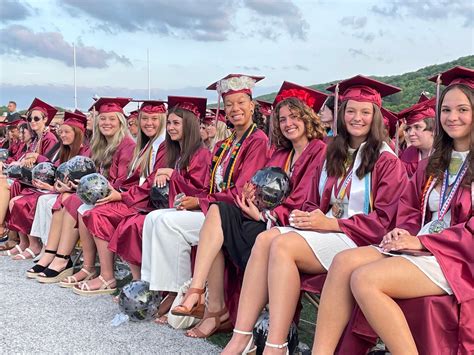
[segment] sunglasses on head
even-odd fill
[[[32,122],[33,121],[38,122],[42,120],[42,117],[36,116],[29,116],[27,119],[28,122]]]

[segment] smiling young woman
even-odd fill
[[[357,302],[370,325],[387,346],[392,354],[414,354],[423,349],[427,353],[462,348],[461,353],[469,353],[472,348],[472,338],[463,338],[469,323],[468,318],[473,306],[472,300],[474,296],[472,226],[473,150],[472,148],[474,70],[456,67],[442,74],[441,79],[447,87],[440,96],[438,109],[440,120],[439,133],[435,137],[434,152],[428,159],[421,162],[406,189],[400,196],[395,229],[391,229],[384,235],[379,247],[371,246],[344,251],[335,257],[324,286],[319,309],[315,343],[313,349],[314,354],[329,354],[333,352],[350,317],[353,305]],[[440,308],[425,302],[421,307],[428,307],[434,323],[426,327],[430,320],[417,318],[409,324],[398,304],[391,299],[406,299],[447,294],[453,294],[460,305],[460,312],[456,302],[452,303],[453,313],[459,314],[458,323],[452,326],[458,334],[445,336],[445,324],[441,335],[435,331],[438,322]],[[411,334],[418,329],[425,329],[425,336],[417,339]]]

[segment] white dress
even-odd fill
[[[345,233],[328,232],[326,233],[300,230],[292,227],[278,227],[279,231],[282,233],[294,232],[303,237],[310,247],[318,260],[325,269],[328,270],[336,254],[342,251],[349,249],[356,248],[357,246]],[[348,218],[348,204],[349,202],[346,195],[343,200],[344,210],[343,218]],[[331,204],[336,202],[333,191],[331,195]],[[332,210],[330,209],[326,216],[333,218]]]
[[[436,256],[425,256],[397,255],[386,252],[381,253],[392,256],[399,256],[408,260],[418,267],[429,279],[449,295],[454,294],[446,278],[443,273],[441,268],[435,257]],[[428,204],[432,217],[431,221],[425,224],[418,233],[418,235],[430,234],[429,229],[433,221],[437,220],[437,214],[440,196],[439,192],[433,189],[430,194]],[[443,219],[446,225],[449,226],[451,219],[451,212],[449,209]]]

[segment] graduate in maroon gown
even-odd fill
[[[203,146],[199,133],[199,117],[205,114],[206,98],[168,97],[168,103],[170,110],[167,120],[166,150],[167,156],[165,160],[148,180],[147,185],[140,190],[150,190],[155,185],[160,188],[165,187],[169,180],[169,191],[168,202],[164,208],[172,207],[176,195],[183,192],[192,193],[200,193],[206,186],[208,181],[210,158],[210,151]],[[151,209],[141,209],[142,214],[136,207],[140,207],[141,202],[139,197],[135,206],[127,207],[126,203],[121,204],[124,209],[123,216],[114,230],[110,230],[111,234],[107,235],[103,229],[92,225],[91,230],[97,230],[96,240],[109,241],[108,247],[110,251],[108,255],[115,253],[130,265],[134,281],[140,279],[140,272],[142,256],[142,233],[143,223],[147,213]],[[95,284],[101,285],[100,280],[91,280],[87,286],[75,287],[74,292],[81,294],[97,294]],[[101,274],[106,281],[113,276],[113,270],[108,270],[101,267]],[[87,227],[90,222],[85,214],[84,221]],[[127,194],[126,199],[134,198],[134,194]],[[180,190],[178,186],[185,186],[185,190]]]
[[[249,183],[242,196],[237,198],[233,203],[221,202],[214,203],[209,210],[201,230],[191,290],[203,289],[208,278],[212,281],[208,283],[209,301],[206,314],[220,309],[222,303],[228,304],[231,313],[239,297],[240,281],[254,243],[259,234],[274,225],[287,225],[289,213],[294,209],[301,208],[305,200],[308,185],[318,166],[322,165],[325,155],[324,130],[315,112],[318,112],[327,97],[327,94],[288,82],[284,82],[274,102],[275,110],[274,119],[269,122],[272,126],[272,141],[277,149],[266,164],[267,167],[278,167],[284,170],[290,178],[292,190],[288,197],[278,206],[271,210],[259,211],[253,202],[253,189]],[[187,315],[199,300],[198,295],[190,291],[181,305],[172,310],[172,314]],[[193,337],[209,337],[212,333],[213,321],[204,321],[187,333]],[[214,275],[224,275],[223,267],[225,258],[228,263],[227,274],[239,272],[240,278],[233,278],[224,286],[224,278],[218,280]],[[231,301],[224,302],[224,290]],[[215,284],[220,280],[220,285]]]
[[[400,199],[395,229],[384,235],[379,247],[367,247],[343,252],[336,256],[323,289],[318,316],[314,353],[333,353],[356,302],[377,335],[383,340],[391,354],[430,354],[437,353],[470,354],[474,351],[473,330],[472,322],[474,293],[474,245],[472,237],[473,132],[474,92],[474,70],[456,67],[442,74],[440,78],[443,84],[448,85],[439,98],[439,132],[435,138],[433,155],[421,162]],[[363,337],[368,338],[374,335],[369,327],[364,327]],[[361,318],[357,319],[350,327],[361,329]],[[441,296],[453,294],[458,304]],[[346,335],[340,347],[355,349],[346,345]],[[356,353],[365,353],[364,348]],[[350,328],[347,337],[351,337]]]
[[[21,238],[29,238],[29,246],[34,244],[33,239],[30,235],[31,227],[35,216],[37,200],[42,195],[46,193],[56,193],[58,185],[53,186],[38,180],[33,180],[32,182],[36,189],[30,189],[28,194],[25,194],[13,200],[10,204],[10,211],[9,226],[10,230],[17,231]],[[89,151],[88,147],[84,147],[82,144],[86,123],[86,117],[72,113],[66,111],[63,123],[59,131],[60,141],[60,148],[58,154],[51,160],[56,168],[62,163],[77,155],[89,155]],[[24,252],[14,257],[13,260],[21,260],[34,258],[34,252],[28,247]]]
[[[260,235],[255,244],[245,272],[236,325],[237,330],[225,350],[229,353],[241,352],[244,347],[252,344],[251,331],[263,307],[269,300],[270,314],[270,327],[266,345],[267,349],[286,349],[287,334],[298,303],[300,292],[300,272],[312,274],[322,274],[327,272],[334,257],[339,251],[380,242],[382,236],[394,226],[397,201],[407,182],[407,178],[402,164],[385,141],[383,118],[380,110],[382,97],[398,92],[397,88],[360,75],[343,81],[328,89],[342,94],[336,127],[338,135],[334,137],[327,149],[326,161],[318,169],[313,178],[305,205],[300,209],[296,209],[290,213],[289,222],[291,227],[275,228]],[[398,184],[390,184],[388,179],[394,179]]]
[[[416,104],[398,113],[399,119],[404,119],[406,122],[406,126],[405,130],[411,145],[401,154],[400,158],[406,169],[408,176],[411,177],[416,171],[419,161],[428,157],[432,152],[435,123],[435,110],[436,98],[432,98]]]
[[[92,159],[96,166],[97,172],[105,176],[113,189],[120,189],[127,179],[135,143],[128,133],[123,107],[130,102],[130,98],[101,98],[93,104],[91,110],[98,113],[94,123],[94,134],[90,146]],[[59,235],[60,240],[56,254],[54,258],[46,269],[37,276],[38,281],[44,283],[52,283],[57,282],[65,277],[72,275],[73,270],[70,255],[77,240],[77,234],[76,227],[78,215],[78,208],[82,206],[82,202],[76,194],[71,194],[66,200],[61,201],[64,207],[60,210],[54,212],[51,230],[55,229]],[[56,214],[62,215],[55,221],[54,215]],[[130,180],[130,184],[135,183]]]

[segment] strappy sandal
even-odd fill
[[[201,296],[197,303],[193,305],[191,309],[189,309],[183,305],[184,301],[192,294],[197,294],[200,296],[205,293],[205,289],[189,288],[183,300],[182,304],[179,305],[171,310],[171,314],[178,316],[192,316],[196,318],[201,318],[204,316],[204,312],[205,306],[200,302]]]
[[[265,346],[267,346],[271,348],[278,349],[282,349],[286,348],[286,350],[285,354],[289,355],[288,342],[286,342],[282,344],[275,344],[267,342],[265,342]]]
[[[189,331],[186,332],[185,335],[192,338],[207,338],[211,336],[216,333],[223,333],[228,332],[232,330],[232,324],[230,319],[230,315],[228,315],[228,318],[223,321],[221,321],[220,317],[228,313],[227,307],[224,308],[217,312],[208,312],[196,326]],[[215,321],[215,326],[208,334],[204,333],[198,329],[201,324],[206,320],[214,317]],[[190,333],[191,331],[195,334]]]
[[[98,275],[97,274],[94,266],[94,271],[88,271],[86,268],[89,266],[83,265],[83,268],[78,272],[83,272],[87,275],[83,280],[79,280],[74,276],[69,276],[59,282],[59,286],[64,288],[68,288],[73,287],[81,282],[86,282],[96,277]]]
[[[257,350],[257,346],[254,344],[253,333],[254,332],[243,331],[236,329],[234,329],[233,332],[239,334],[244,335],[251,336],[245,348],[242,352],[241,354],[244,355],[255,355]]]
[[[63,270],[59,271],[53,269],[47,268],[41,273],[36,278],[38,282],[47,284],[56,283],[68,276],[71,276],[73,273],[73,264],[71,260],[69,255],[56,254],[56,257],[68,260],[66,267]]]
[[[28,246],[22,253],[16,254],[12,256],[12,260],[22,260],[33,259],[37,256]],[[24,254],[26,251],[27,255],[25,256]]]
[[[115,287],[111,288],[111,284],[115,283],[117,281],[114,279],[107,281],[100,275],[98,277],[102,284],[100,288],[95,290],[91,290],[90,287],[87,282],[82,282],[74,286],[73,287],[72,289],[74,293],[79,295],[88,296],[108,294],[112,294],[118,289]]]
[[[35,278],[47,268],[47,266],[39,265],[41,264],[36,264],[26,272],[27,279],[28,278]],[[56,255],[56,251],[45,249],[44,253],[52,254]]]
[[[21,254],[23,251],[18,244],[17,244],[5,252],[0,255],[5,256],[7,256],[12,257],[16,255]],[[13,254],[12,251],[17,249],[18,253]]]

